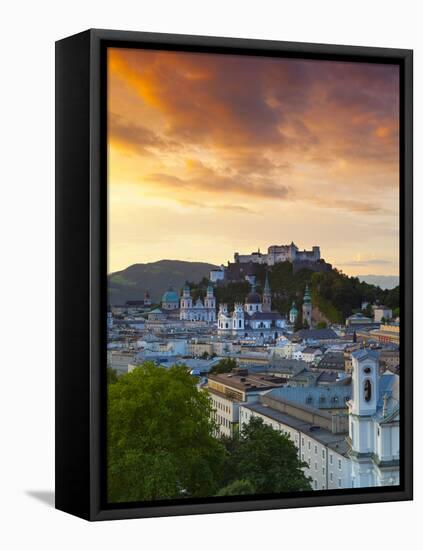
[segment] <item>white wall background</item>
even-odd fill
[[[326,549],[331,547],[382,548],[386,550],[409,546],[421,531],[422,451],[421,432],[422,414],[418,396],[422,389],[421,354],[417,346],[415,370],[416,394],[416,500],[412,503],[399,503],[142,520],[90,524],[57,511],[44,502],[52,499],[54,456],[54,322],[54,40],[92,27],[377,46],[415,48],[415,202],[417,215],[422,206],[422,163],[418,153],[422,151],[423,53],[422,16],[418,0],[357,0],[346,2],[332,0],[262,1],[234,0],[166,0],[134,1],[127,0],[17,1],[2,4],[0,42],[0,123],[1,157],[0,172],[1,276],[0,293],[0,419],[1,423],[0,456],[0,544],[4,549],[25,548],[134,548],[260,548],[272,542],[279,547]],[[422,217],[416,215],[415,250],[421,250]],[[422,309],[422,292],[416,287],[416,312]],[[421,260],[416,259],[416,282],[421,281]],[[423,327],[417,315],[416,338]]]

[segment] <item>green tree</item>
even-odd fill
[[[302,312],[299,312],[294,325],[294,332],[296,332],[304,328],[305,328],[304,325],[302,316]]]
[[[256,492],[254,487],[250,480],[236,480],[224,487],[218,491],[217,496],[232,496],[253,494]]]
[[[252,484],[255,493],[276,493],[307,490],[311,489],[310,481],[305,475],[303,471],[307,464],[299,460],[297,449],[289,437],[264,424],[262,420],[257,418],[252,418],[250,423],[246,425],[240,435],[238,444],[230,458],[230,464],[228,471],[232,472],[232,482],[238,480],[247,480]]]
[[[195,380],[184,366],[180,365],[167,369],[157,366],[151,362],[145,362],[130,373],[123,375],[115,383],[108,385],[108,497],[111,502],[145,501],[181,497],[200,497],[215,494],[220,485],[221,469],[226,453],[223,444],[212,436],[216,427],[211,420],[211,406],[207,394],[197,390]]]
[[[373,317],[373,313],[371,305],[372,304],[368,304],[364,310],[363,312],[364,316],[371,318]]]
[[[111,367],[107,367],[107,384],[112,384],[117,382],[118,378],[118,376],[116,370]]]
[[[225,358],[220,360],[217,364],[213,366],[209,372],[211,373],[209,374],[219,374],[231,372],[233,369],[237,367],[237,363],[235,359],[229,358]]]
[[[317,323],[316,328],[319,329],[323,329],[327,328],[327,324],[326,321],[321,321]]]

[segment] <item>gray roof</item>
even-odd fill
[[[351,398],[353,388],[349,385],[345,386],[339,385],[332,385],[330,386],[291,387],[287,386],[275,389],[268,393],[268,397],[278,400],[290,401],[297,404],[304,405],[318,409],[324,409],[343,408],[345,402]]]
[[[303,354],[306,353],[314,353],[318,351],[321,351],[320,347],[307,346],[302,352]]]
[[[369,357],[375,360],[379,360],[379,355],[378,351],[369,349],[367,348],[362,348],[364,349],[359,349],[352,352],[350,355],[358,360],[361,360],[366,358]]]
[[[241,406],[250,410],[293,428],[311,437],[322,444],[329,446],[340,454],[344,454],[346,452],[347,448],[345,441],[345,434],[335,434],[323,428],[316,429],[314,425],[281,412],[260,403],[255,403],[251,404],[244,404]]]
[[[379,416],[383,418],[386,421],[396,415],[399,411],[399,387],[400,379],[398,375],[386,371],[379,379],[379,398],[377,407]],[[385,395],[386,395],[386,405],[385,416],[383,416],[383,411]]]
[[[282,373],[295,374],[300,372],[308,367],[308,363],[302,360],[280,358],[273,356],[270,361],[268,369],[270,371],[278,372]]]
[[[336,352],[328,351],[322,356],[318,366],[321,369],[328,368],[328,369],[332,368],[339,369],[344,369],[344,357],[343,352]]]
[[[320,329],[300,329],[299,331],[295,332],[295,336],[305,340],[324,340],[339,339],[338,335],[330,328],[324,328]]]
[[[283,319],[282,315],[281,315],[277,312],[255,312],[248,318],[246,319],[257,320],[270,320]]]

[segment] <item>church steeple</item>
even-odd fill
[[[262,310],[265,312],[270,312],[271,310],[271,291],[269,282],[268,277],[268,273],[266,270],[265,286],[264,284],[263,299]]]
[[[303,299],[303,305],[302,309],[303,313],[303,321],[307,323],[308,327],[311,328],[312,324],[312,309],[311,294],[308,285],[306,285],[306,286]]]

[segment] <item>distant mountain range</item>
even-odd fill
[[[209,277],[209,271],[217,266],[202,262],[195,262],[171,260],[161,260],[156,262],[142,264],[142,263],[132,265],[123,270],[113,273],[108,276],[109,286],[109,299],[111,304],[123,304],[128,300],[139,300],[143,299],[145,290],[148,290],[153,302],[159,302],[164,291],[171,285],[178,294],[186,281],[198,282],[204,277]]]
[[[367,275],[358,275],[359,280],[363,282],[377,286],[383,289],[392,289],[399,285],[399,276],[386,276],[369,274]]]

